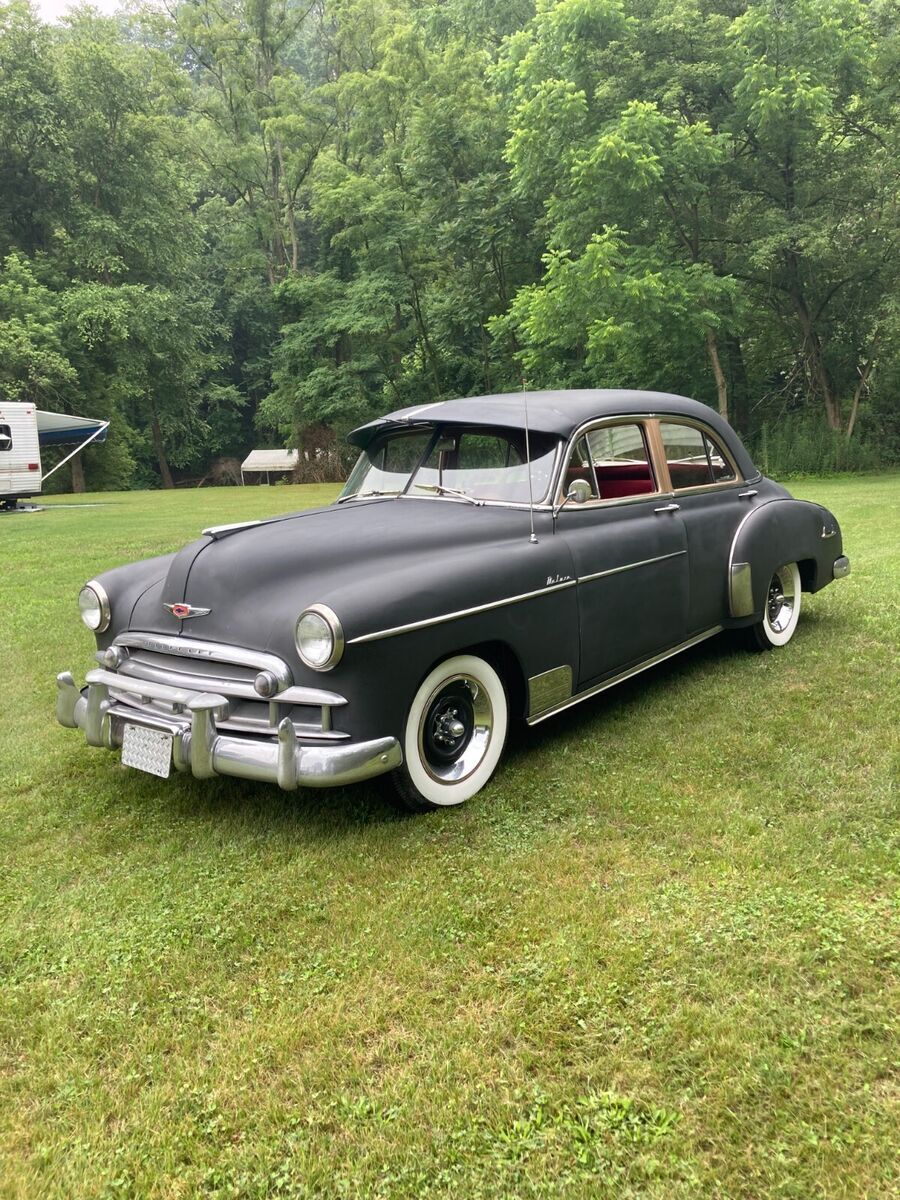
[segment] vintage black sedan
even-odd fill
[[[536,724],[724,630],[737,630],[756,649],[783,647],[795,634],[804,592],[815,592],[850,571],[836,518],[818,504],[799,501],[758,471],[731,427],[707,406],[679,396],[642,391],[586,390],[521,393],[454,400],[404,409],[359,428],[350,437],[361,454],[338,500],[328,507],[210,529],[180,552],[113,569],[86,584],[80,595],[81,618],[97,637],[97,662],[80,690],[69,672],[58,675],[58,720],[81,730],[92,747],[121,748],[123,764],[166,777],[172,767],[201,778],[223,775],[275,783],[284,788],[342,785],[390,772],[403,802],[417,810],[460,804],[483,789],[498,765],[512,718]]]

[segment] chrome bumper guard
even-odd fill
[[[220,694],[185,689],[147,680],[127,682],[112,670],[96,669],[88,672],[84,691],[78,688],[70,672],[59,673],[56,716],[62,726],[83,729],[88,745],[110,749],[121,747],[125,723],[172,734],[173,764],[178,771],[189,771],[198,779],[227,776],[277,784],[282,788],[341,786],[371,778],[402,764],[402,752],[397,738],[387,737],[364,742],[310,745],[298,744],[295,727],[287,716],[280,721],[274,738],[239,737],[217,731],[217,722],[227,719],[230,701]],[[173,711],[152,710],[123,703],[110,696],[110,688],[121,691],[125,688],[171,706]]]

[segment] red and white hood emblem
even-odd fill
[[[186,603],[176,603],[172,604],[164,603],[163,607],[178,619],[183,620],[194,617],[198,617],[208,615],[212,609],[193,606]]]

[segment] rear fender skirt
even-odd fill
[[[729,609],[731,618],[738,619],[759,615],[762,611],[770,579],[775,569],[789,562],[805,562],[812,565],[803,572],[805,590],[816,591],[833,580],[833,562],[842,552],[840,529],[832,514],[817,504],[790,498],[773,498],[757,505],[746,514],[737,529],[731,545],[728,564]]]

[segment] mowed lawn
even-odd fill
[[[101,507],[53,507],[38,514],[0,517],[3,719],[0,731],[0,1196],[5,1197],[653,1197],[890,1197],[900,1192],[900,1079],[898,1075],[898,795],[900,476],[797,481],[794,494],[828,503],[842,524],[853,575],[806,601],[797,637],[785,651],[754,657],[721,637],[533,731],[517,732],[495,782],[463,809],[416,818],[399,813],[383,785],[290,794],[259,785],[175,777],[165,782],[127,770],[54,721],[55,672],[69,668],[82,680],[94,644],[77,616],[80,583],[114,564],[175,549],[205,526],[327,502],[335,488],[252,488],[92,496]]]

